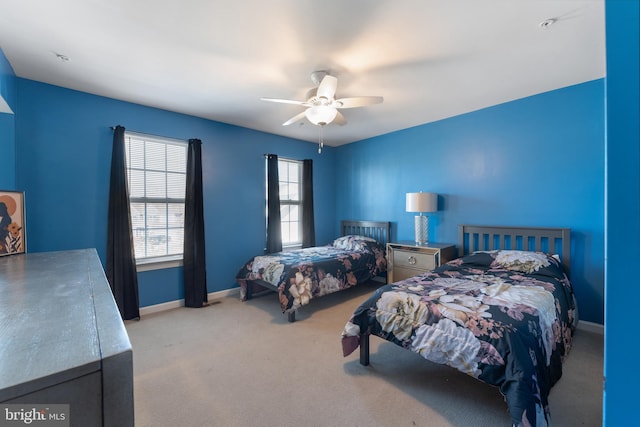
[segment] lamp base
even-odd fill
[[[420,245],[428,243],[428,216],[418,215],[420,216],[415,216],[414,220],[415,230],[415,242]]]

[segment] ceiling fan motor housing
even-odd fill
[[[329,72],[326,70],[316,70],[311,73],[311,79],[313,83],[314,83],[316,87],[317,90],[317,86],[319,86],[325,76],[329,75]]]

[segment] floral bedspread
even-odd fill
[[[449,365],[482,381],[499,387],[506,400],[514,426],[550,425],[548,398],[550,389],[562,375],[562,362],[569,352],[577,320],[577,311],[571,285],[556,257],[536,252],[511,251],[475,252],[475,253],[450,262],[431,272],[381,287],[355,311],[342,333],[343,356],[351,354],[359,345],[359,334],[371,333],[416,353],[433,362]]]
[[[265,282],[278,291],[282,312],[291,312],[315,298],[349,288],[386,272],[385,246],[375,240],[358,236],[344,236],[337,239],[330,245],[281,252],[252,258],[239,271],[236,279],[241,287],[241,300],[247,300],[247,286],[254,286],[247,281],[258,281]]]

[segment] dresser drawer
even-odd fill
[[[415,269],[423,271],[434,269],[437,265],[435,257],[435,253],[411,251],[399,250],[397,249],[393,251],[393,263],[394,267]]]
[[[425,271],[412,268],[394,267],[393,272],[393,281],[395,282],[419,275],[425,273]]]

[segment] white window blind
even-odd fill
[[[186,178],[187,142],[129,132],[125,132],[125,144],[130,202],[132,227],[136,261],[182,258],[184,233],[184,213]]]
[[[294,246],[302,243],[302,171],[302,161],[286,159],[278,159],[279,189],[281,217],[282,242],[283,246]]]

